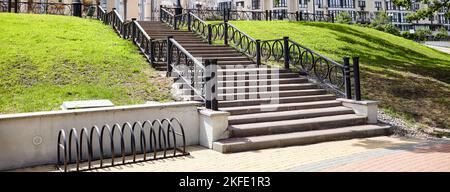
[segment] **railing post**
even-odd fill
[[[224,23],[224,44],[227,45],[228,45],[228,23],[226,20]]]
[[[343,58],[344,64],[344,77],[345,93],[345,97],[348,99],[352,99],[351,88],[351,83],[350,68],[349,57],[345,57]]]
[[[334,19],[335,21],[334,14],[335,13],[331,13],[331,22],[334,23],[335,22]]]
[[[228,16],[227,20],[230,20],[231,18],[230,13],[231,11],[230,10],[232,9],[228,8],[227,11],[227,18]]]
[[[303,12],[300,12],[299,17],[299,21],[302,21],[303,19]]]
[[[265,10],[266,20],[267,22],[269,19],[269,11],[267,10]]]
[[[353,57],[353,68],[354,84],[355,90],[354,88],[355,94],[355,99],[356,101],[360,101],[361,99],[360,80],[359,65],[359,57]]]
[[[191,31],[191,21],[192,23],[191,19],[190,10],[188,10],[187,15],[187,23],[188,31]]]
[[[152,66],[153,66],[155,61],[155,57],[154,52],[155,54],[155,47],[154,42],[151,38],[150,41],[150,58]]]
[[[80,17],[82,17],[82,4],[79,0],[78,2],[73,2],[73,16]]]
[[[161,22],[162,20],[162,11],[163,5],[160,5],[159,14],[160,12],[159,19]]]
[[[132,42],[136,44],[135,37],[136,39],[136,28],[135,21],[136,23],[136,18],[132,18],[131,31],[132,35],[131,33]]]
[[[167,39],[167,48],[166,52],[167,70],[166,77],[170,77],[171,76],[172,68],[172,50],[171,52],[172,48],[172,42],[170,40],[174,37],[172,36],[168,36]]]
[[[295,15],[296,13],[296,21],[299,21],[299,11],[296,11]]]
[[[284,57],[284,65],[285,69],[289,69],[289,65],[290,61],[289,62],[290,57],[289,46],[289,37],[283,37],[283,41],[284,41],[283,43],[284,47],[283,45]]]
[[[15,12],[14,10],[15,13],[19,13],[18,6],[18,1],[20,0],[15,0],[14,5]]]
[[[223,20],[225,23],[228,19],[228,17],[226,9],[223,9]]]
[[[174,25],[173,27],[175,31],[176,29],[177,31],[177,17],[178,19],[177,15],[174,15],[173,19],[174,21],[173,20]]]
[[[8,0],[8,12],[12,12],[12,0]]]
[[[261,46],[259,38],[257,41],[256,39],[256,46],[255,44],[256,48],[256,61],[257,67],[259,67],[261,63]]]
[[[214,110],[218,111],[218,102],[217,98],[218,94],[218,90],[217,77],[218,77],[217,70],[217,59],[209,59],[205,60],[205,65],[206,73],[207,75],[205,81],[206,79],[205,102],[205,107],[208,109]]]
[[[211,24],[208,24],[207,27],[208,32],[207,30],[208,33],[207,38],[208,44],[212,44],[212,29]]]
[[[272,10],[269,10],[269,19],[271,22],[272,18]]]

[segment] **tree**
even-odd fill
[[[429,18],[435,14],[440,11],[444,12],[444,17],[450,19],[450,0],[393,0],[394,4],[408,8],[411,8],[414,3],[420,3],[427,4],[428,6],[417,11],[409,15],[408,15],[406,19],[410,21],[414,20],[418,20],[422,19]]]
[[[336,22],[339,23],[351,24],[352,22],[352,18],[348,12],[344,11],[342,12],[340,12],[336,17]]]

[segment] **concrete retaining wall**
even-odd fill
[[[67,135],[72,127],[78,130],[84,127],[89,128],[94,125],[101,126],[105,124],[109,124],[149,120],[177,117],[182,122],[185,132],[187,145],[195,145],[199,144],[199,123],[198,102],[173,102],[175,103],[149,104],[102,108],[61,111],[41,112],[4,115],[0,115],[0,170],[5,170],[29,166],[56,163],[56,157],[57,135],[60,129],[65,129]]]

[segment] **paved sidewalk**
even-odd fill
[[[97,170],[93,171],[134,171],[138,172],[151,171],[242,171],[361,171],[450,171],[450,140],[427,141],[392,137],[373,137],[375,138],[356,139],[344,141],[329,142],[303,146],[299,146],[253,151],[229,154],[222,154],[199,146],[189,147],[190,156],[139,163],[120,166]],[[54,171],[54,166],[42,166],[38,167],[16,170],[19,171]]]

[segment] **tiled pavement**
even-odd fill
[[[188,148],[191,156],[132,164],[97,170],[96,171],[174,171],[293,171],[450,171],[450,140],[443,140],[429,141],[390,137],[375,137],[370,138],[321,143],[312,145],[287,147],[228,154],[223,154],[197,146]],[[20,171],[50,171],[54,170],[53,166],[44,166],[17,170]]]

